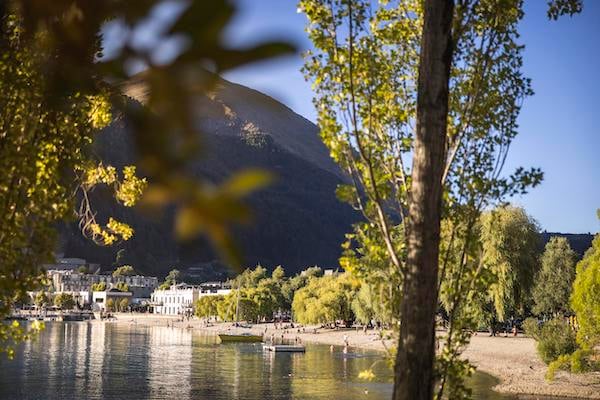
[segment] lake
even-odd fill
[[[102,399],[175,399],[179,400],[204,399],[249,399],[264,400],[287,399],[390,399],[392,390],[390,371],[377,353],[359,350],[344,355],[339,347],[332,353],[327,345],[307,345],[306,354],[276,353],[264,352],[260,344],[217,344],[217,337],[179,328],[153,327],[95,322],[46,323],[46,328],[37,340],[20,346],[14,360],[0,359],[0,399]],[[478,400],[510,399],[488,390],[496,381],[488,375],[478,374],[472,383]],[[370,368],[375,363],[375,381],[367,382],[357,379],[360,371]]]

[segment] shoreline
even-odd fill
[[[489,374],[501,381],[491,389],[500,393],[515,395],[519,397],[551,396],[563,398],[584,399],[600,399],[600,372],[580,374],[572,374],[562,371],[557,373],[554,381],[548,382],[544,377],[547,367],[540,359],[536,353],[534,340],[520,335],[516,337],[490,337],[482,333],[472,336],[470,343],[463,353],[463,357],[473,363],[479,371]],[[142,326],[170,326],[187,329],[192,329],[215,334],[229,330],[243,331],[269,336],[274,333],[278,339],[283,333],[285,340],[293,340],[297,337],[304,343],[326,344],[340,347],[344,347],[344,338],[347,334],[349,347],[385,353],[394,343],[390,340],[381,340],[378,331],[369,330],[366,334],[362,331],[349,328],[336,330],[319,328],[313,334],[314,326],[305,327],[305,332],[298,332],[298,328],[284,330],[274,328],[273,322],[254,325],[250,328],[234,328],[231,323],[217,322],[205,326],[204,322],[196,319],[181,322],[180,318],[165,315],[116,313],[116,320],[107,323],[134,324]]]

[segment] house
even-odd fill
[[[117,308],[121,304],[123,299],[127,299],[128,305],[131,301],[132,293],[130,292],[124,292],[112,287],[104,291],[94,291],[92,294],[92,309],[97,310],[107,311],[107,302],[111,299]]]

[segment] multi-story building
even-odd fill
[[[226,295],[232,290],[219,282],[207,282],[197,286],[189,285],[185,283],[176,284],[167,289],[160,289],[153,292],[151,298],[151,302],[153,305],[154,313],[158,314],[175,315],[188,315],[193,313],[194,304],[200,297],[212,295]]]
[[[132,303],[138,303],[142,299],[149,299],[152,293],[158,285],[158,279],[155,277],[142,276],[138,275],[132,276],[121,276],[115,277],[111,275],[95,274],[86,274],[71,270],[49,270],[48,275],[52,283],[53,292],[83,293],[86,292],[90,294],[86,297],[80,296],[85,301],[81,305],[92,302],[91,295],[92,284],[105,283],[108,289],[120,282],[127,284],[132,294]]]

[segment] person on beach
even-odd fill
[[[346,334],[345,333],[343,338],[345,346],[347,347],[349,343],[348,342],[348,335]]]

